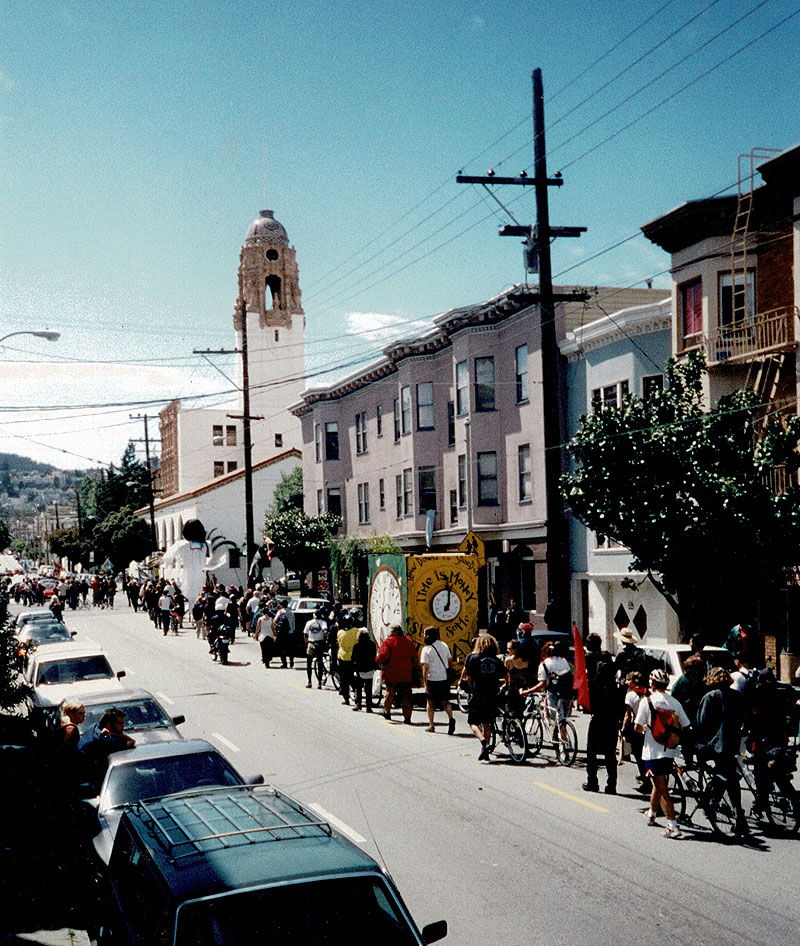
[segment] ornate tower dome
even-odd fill
[[[291,327],[294,316],[303,316],[295,251],[290,245],[286,228],[274,218],[273,210],[262,210],[259,217],[250,225],[240,255],[239,280],[240,293],[234,316],[234,327],[240,330],[241,298],[245,300],[248,313],[258,314],[260,327]]]

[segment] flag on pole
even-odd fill
[[[586,666],[584,644],[576,622],[573,622],[572,628],[575,658],[574,663],[574,687],[578,694],[577,701],[578,705],[588,711],[590,707],[589,688]]]

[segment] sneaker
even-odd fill
[[[453,735],[455,731],[456,722],[454,717],[451,717],[448,723],[448,735]]]
[[[306,688],[312,688],[312,684],[309,682],[308,684],[307,682]]]
[[[322,689],[323,688],[322,684],[318,684],[317,687],[318,689]]]
[[[656,826],[656,813],[648,809],[645,813],[646,822],[648,826]]]
[[[358,712],[361,711],[361,706],[354,706],[353,708],[352,706],[352,711]]]
[[[663,832],[663,836],[666,838],[676,839],[680,838],[684,835],[676,824],[672,825],[668,825]]]

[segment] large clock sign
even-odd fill
[[[368,604],[370,624],[374,640],[379,647],[394,625],[402,625],[403,612],[402,603],[402,592],[399,578],[392,568],[385,566],[378,568],[373,577],[370,589]]]

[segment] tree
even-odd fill
[[[77,526],[69,526],[50,532],[48,538],[51,551],[59,557],[68,559],[73,564],[83,560],[85,556],[93,547],[93,543],[89,540],[82,537]]]
[[[12,711],[21,704],[30,693],[30,689],[24,682],[17,669],[17,643],[10,623],[4,618],[0,623],[0,711]]]
[[[645,400],[630,395],[619,408],[606,408],[585,416],[569,447],[576,467],[563,478],[564,495],[575,516],[594,532],[616,539],[632,553],[631,571],[644,572],[677,613],[683,640],[695,631],[711,632],[717,639],[734,621],[755,621],[766,595],[783,582],[784,568],[795,563],[800,540],[800,491],[795,485],[778,494],[770,485],[777,469],[790,476],[797,471],[800,418],[794,415],[763,423],[764,410],[751,390],[742,390],[722,398],[710,412],[703,412],[701,398],[705,361],[697,353],[681,363],[668,365],[666,389]]]
[[[269,510],[270,514],[275,515],[294,509],[303,510],[304,498],[302,468],[298,465],[291,471],[282,475],[281,479],[275,488],[273,502]]]
[[[316,574],[317,570],[329,566],[332,534],[339,526],[342,520],[338,516],[327,514],[310,517],[302,509],[291,508],[278,514],[268,513],[265,518],[264,535],[274,543],[273,553],[287,568],[301,574],[310,571]]]
[[[111,513],[102,522],[95,526],[93,538],[94,546],[101,561],[108,557],[116,570],[125,567],[131,561],[144,559],[153,549],[152,537],[149,523],[135,515],[130,508],[124,507],[117,512]]]
[[[4,519],[0,518],[0,551],[2,551],[9,547],[12,541],[12,536]]]

